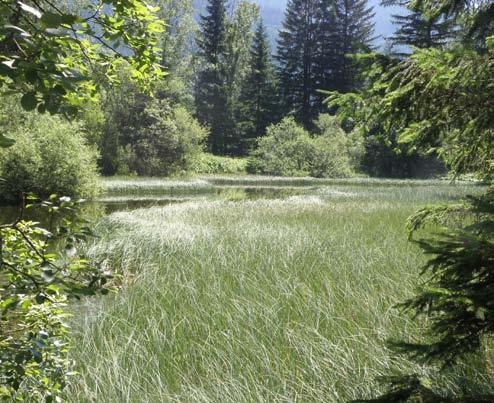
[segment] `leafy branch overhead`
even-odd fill
[[[53,0],[0,0],[0,85],[9,92],[22,94],[21,103],[25,110],[37,110],[42,112],[74,114],[82,103],[97,96],[97,88],[115,80],[114,70],[124,60],[128,61],[132,69],[132,79],[148,90],[152,79],[164,75],[158,63],[161,59],[158,45],[159,35],[164,29],[164,25],[155,15],[159,8],[150,6],[144,0],[109,0],[88,2],[80,12],[73,12],[70,7]],[[0,146],[7,146],[9,141],[0,136]]]
[[[0,399],[12,401],[59,401],[59,395],[70,377],[71,362],[67,357],[68,347],[67,336],[68,332],[66,304],[69,298],[79,298],[97,293],[107,294],[113,287],[110,282],[112,274],[101,266],[88,261],[77,249],[94,234],[78,216],[78,202],[73,202],[67,197],[59,198],[53,195],[46,201],[21,207],[19,216],[13,223],[0,225],[0,329]],[[46,210],[52,224],[47,228],[40,227],[39,223],[24,220],[25,209],[36,207]],[[29,197],[30,202],[34,201],[33,197]]]
[[[385,133],[396,133],[398,144],[406,145],[409,150],[418,149],[428,153],[438,153],[457,174],[476,172],[482,179],[489,175],[492,168],[492,159],[494,120],[492,113],[493,90],[490,84],[494,70],[494,47],[490,36],[486,41],[486,50],[479,54],[474,50],[458,47],[445,51],[437,49],[417,49],[410,58],[400,63],[377,55],[367,56],[367,62],[373,63],[367,74],[367,78],[372,84],[359,93],[343,94],[331,93],[327,100],[329,106],[339,108],[340,116],[343,120],[352,119],[354,125],[364,133],[376,130]]]

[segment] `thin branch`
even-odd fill
[[[38,8],[42,13],[45,13],[45,11],[41,5],[39,4],[37,0],[32,0],[32,1]]]
[[[11,270],[31,280],[34,285],[37,289],[39,292],[41,289],[41,288],[38,281],[37,281],[35,277],[21,270],[20,270],[14,266],[2,260],[2,264],[9,268]]]
[[[100,2],[95,11],[94,14],[89,17],[85,18],[84,21],[86,22],[93,19],[99,14],[103,4]]]

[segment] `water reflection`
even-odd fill
[[[120,211],[127,211],[158,206],[163,206],[192,201],[200,202],[202,201],[221,200],[235,201],[265,199],[284,199],[293,196],[308,196],[313,195],[327,199],[343,201],[357,197],[361,200],[384,200],[396,202],[401,201],[419,203],[431,203],[461,199],[470,194],[479,194],[485,188],[471,184],[456,186],[444,182],[440,185],[431,181],[429,186],[411,186],[391,187],[385,180],[382,184],[373,186],[363,186],[359,183],[343,186],[323,186],[319,185],[307,186],[300,184],[296,186],[287,182],[284,187],[278,184],[270,186],[265,183],[253,184],[238,184],[218,183],[213,187],[207,187],[201,190],[186,188],[155,188],[142,191],[129,188],[127,194],[121,189],[117,191],[111,191],[97,200],[83,203],[80,214],[86,221],[94,222],[104,216]],[[0,223],[7,223],[15,221],[19,213],[19,208],[15,206],[0,206]],[[46,226],[46,211],[38,209],[27,210],[25,215],[26,219],[40,222]]]
[[[94,201],[87,202],[82,204],[80,212],[81,217],[91,222],[97,221],[101,217],[120,211],[129,211],[141,208],[146,208],[158,206],[163,206],[192,201],[221,200],[237,201],[246,200],[254,200],[263,198],[268,199],[280,199],[295,195],[300,195],[307,192],[307,188],[291,188],[273,187],[217,186],[213,192],[192,194],[186,191],[181,194],[175,189],[165,194],[161,190],[159,194],[129,195],[106,195]],[[0,205],[0,223],[8,223],[13,222],[19,217],[19,206]],[[40,222],[45,226],[48,226],[46,210],[38,208],[34,208],[24,211],[24,219]]]

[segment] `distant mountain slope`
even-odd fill
[[[251,0],[260,5],[263,18],[274,41],[283,21],[287,0]],[[385,8],[379,5],[380,0],[369,0],[369,5],[373,6],[376,14],[375,18],[376,26],[376,35],[379,39],[376,39],[376,45],[382,45],[385,38],[393,34],[394,28],[391,19],[391,15],[396,13],[399,9],[395,7],[391,7]],[[195,0],[196,7],[200,13],[204,8],[207,3],[207,0]]]

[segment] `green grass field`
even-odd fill
[[[91,255],[125,276],[125,287],[116,295],[88,301],[76,308],[73,356],[80,374],[67,391],[68,400],[90,402],[341,402],[377,394],[382,389],[375,378],[395,371],[422,372],[426,370],[390,353],[385,341],[391,337],[418,341],[423,323],[401,315],[394,305],[412,295],[424,258],[417,247],[407,241],[404,225],[406,217],[425,204],[454,201],[480,190],[471,184],[451,185],[445,182],[356,180],[344,182],[271,178],[213,178],[198,180],[202,187],[216,186],[227,190],[214,193],[210,199],[184,200],[180,203],[114,213],[98,222],[101,237],[91,248]],[[456,394],[459,388],[492,391],[492,383],[482,363],[473,359],[439,378],[437,386]],[[297,188],[293,193],[269,193],[266,199],[259,191],[254,198],[243,188]],[[138,187],[151,188],[142,183],[138,186],[128,185],[130,197],[139,197]],[[116,195],[122,197],[126,184],[120,181]],[[155,185],[156,194],[164,195],[166,188]]]

